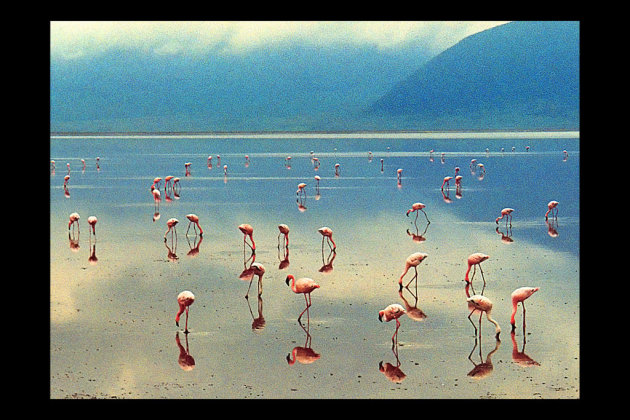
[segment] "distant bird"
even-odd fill
[[[394,347],[395,339],[397,343],[397,338],[398,330],[400,326],[400,321],[397,319],[406,313],[405,309],[399,304],[395,303],[396,304],[391,304],[384,309],[379,311],[378,318],[380,322],[383,322],[383,318],[387,322],[394,320],[396,321],[396,326],[394,334],[392,337],[392,348]]]
[[[318,229],[318,231],[322,236],[322,249],[323,251],[324,241],[325,238],[328,242],[329,247],[330,247],[330,243],[331,241],[333,246],[331,248],[332,250],[336,250],[336,245],[332,237],[333,232],[332,231],[329,227],[322,227]]]
[[[169,218],[166,223],[168,228],[164,236],[164,242],[166,242],[166,237],[169,232],[171,232],[172,237],[173,235],[173,231],[176,236],[176,226],[179,222],[178,219],[174,218]]]
[[[86,167],[86,164],[84,159],[81,159],[82,166],[82,170],[85,171]]]
[[[315,177],[314,175],[314,178],[316,182],[316,188],[318,192],[319,190],[319,188],[320,178],[321,180],[320,176],[316,175]]]
[[[153,181],[153,186],[154,184],[155,188],[159,188],[159,183],[161,182],[162,178],[160,177],[155,177]]]
[[[418,216],[418,210],[422,211],[423,212],[428,223],[430,223],[430,222],[426,213],[423,209],[427,206],[425,204],[418,202],[415,203],[411,205],[413,206],[408,210],[407,209],[406,216],[408,217],[410,212],[415,212],[416,214],[416,219],[414,220],[417,220]]]
[[[401,180],[401,175],[403,170],[400,167],[397,171],[397,180],[400,184]]]
[[[288,236],[289,232],[289,227],[285,224],[282,224],[278,225],[279,232],[280,232],[278,236],[278,248],[280,245],[280,235],[284,235],[285,249],[289,244],[289,240]]]
[[[238,228],[244,235],[243,242],[244,240],[244,245],[247,244],[252,250],[255,253],[256,248],[255,243],[253,239],[253,228],[251,225],[247,224],[242,224],[238,226]],[[246,242],[246,238],[248,235],[250,239],[252,244],[250,246],[250,244]]]
[[[196,230],[195,225],[199,228],[199,235],[203,237],[203,231],[199,223],[199,217],[195,214],[187,214],[186,217],[189,221],[189,222],[186,234],[187,236],[190,226],[194,223],[193,227],[196,234]]]
[[[458,173],[459,173],[460,169],[457,165],[454,169],[455,176],[457,177]]]
[[[477,335],[477,328],[470,318],[475,311],[476,310],[481,311],[480,320],[482,315],[485,311],[488,321],[495,325],[495,338],[499,341],[499,336],[501,329],[499,325],[495,320],[491,318],[491,313],[493,305],[490,299],[482,295],[473,295],[465,300],[474,308],[469,314],[468,318],[473,325],[475,329],[475,335]]]
[[[88,224],[90,225],[92,229],[92,232],[95,236],[95,226],[97,222],[98,221],[96,216],[89,216],[87,220]]]
[[[417,282],[417,267],[424,259],[428,257],[428,255],[419,251],[408,256],[405,262],[405,266],[403,271],[398,280],[399,287],[399,291],[401,291],[403,286],[402,285],[402,280],[412,266],[414,268],[415,274],[414,276],[408,283],[405,287],[409,287],[408,286],[415,278]]]
[[[74,212],[69,215],[69,219],[68,230],[70,230],[71,226],[73,226],[75,222],[77,226],[77,228],[80,233],[80,229],[79,222],[80,216],[78,213]]]
[[[64,182],[63,186],[66,187],[67,187],[68,181],[70,180],[70,176],[69,175],[65,175],[64,178]]]
[[[488,255],[481,253],[472,253],[467,259],[467,263],[468,267],[465,276],[465,281],[470,284],[472,284],[472,278],[469,279],[469,274],[471,267],[474,267],[473,278],[476,271],[476,267],[479,266],[482,276],[484,283],[484,289],[485,287],[485,279],[483,275],[483,271],[480,264],[485,260],[490,259]]]
[[[306,197],[305,188],[307,184],[305,183],[300,183],[299,185],[298,183],[298,188],[296,192],[296,196],[298,196],[301,194],[303,194],[305,198]]]
[[[191,162],[185,162],[184,167],[185,165],[185,176],[190,176],[190,168]]]
[[[228,167],[226,163],[223,167],[225,177],[226,175],[227,177],[227,171]]]
[[[557,215],[558,211],[557,206],[559,203],[558,201],[550,201],[548,204],[548,210],[545,214],[545,220],[548,220],[548,216],[551,211],[553,217],[557,219]]]
[[[444,188],[445,183],[448,189],[450,184],[449,185],[450,180],[454,177],[450,176],[447,176],[443,178],[443,182],[441,186],[442,191]]]
[[[515,329],[515,315],[517,311],[517,306],[520,301],[523,309],[523,320],[525,317],[525,310],[524,301],[528,298],[534,293],[541,289],[538,287],[522,287],[513,291],[511,295],[512,307],[512,312],[510,322],[512,326],[512,331],[516,330]]]
[[[340,175],[339,173],[339,169],[340,165],[338,164],[339,163],[335,164],[335,176],[339,176]]]
[[[515,210],[511,208],[505,208],[501,210],[501,214],[497,219],[496,217],[495,223],[498,224],[498,221],[506,217],[506,226],[509,220],[510,226],[511,224],[512,216],[512,212]]]
[[[179,326],[179,322],[181,314],[185,311],[186,313],[185,334],[189,333],[187,326],[189,313],[189,307],[194,303],[195,297],[193,293],[189,291],[182,291],[177,297],[177,301],[179,305],[179,309],[176,315],[175,322],[176,320],[176,326],[180,327]]]
[[[165,191],[169,185],[170,186],[172,187],[172,182],[171,182],[174,177],[175,176],[169,175],[164,178],[165,183],[164,185]]]
[[[56,168],[56,164],[55,160],[51,160],[51,170],[54,172]]]
[[[292,288],[291,289],[294,293],[298,294],[302,293],[304,295],[306,303],[306,307],[300,314],[298,318],[298,322],[300,323],[301,317],[311,306],[311,292],[320,287],[315,281],[309,278],[304,277],[296,280],[293,275],[287,275],[285,283]]]
[[[249,290],[250,290],[253,278],[255,275],[258,276],[258,296],[262,296],[262,279],[265,272],[265,267],[261,264],[257,262],[251,263],[250,269],[252,273],[249,285],[245,298],[248,299]]]

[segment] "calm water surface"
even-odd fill
[[[579,133],[405,134],[119,137],[51,137],[49,156],[57,162],[50,179],[50,397],[58,398],[580,398],[579,219]],[[467,256],[475,251],[491,255],[482,266],[487,285],[483,293],[495,303],[492,315],[501,326],[500,342],[494,339],[494,327],[483,317],[478,336],[469,320],[464,283]],[[261,298],[256,299],[256,279],[248,300],[244,298],[249,282],[238,277],[252,261],[237,225],[251,223],[257,248],[255,260],[266,267]],[[312,293],[312,305],[301,326],[296,320],[306,303],[285,284],[287,274],[315,279],[322,287]],[[511,292],[522,285],[542,287],[526,303],[526,330],[519,305],[516,333],[510,334]],[[408,255],[421,250],[429,256],[418,268],[418,282],[399,294],[397,281]],[[402,316],[397,348],[391,349],[395,323],[378,322],[378,311],[392,303],[403,304],[414,317]],[[189,335],[175,325],[176,295],[186,289],[197,296],[190,310]],[[169,194],[156,206],[149,190],[154,177],[181,177],[179,196]],[[452,176],[457,165],[463,178],[461,191],[456,191],[454,180],[444,195],[440,188],[444,176]],[[277,247],[279,223],[290,225],[289,255]],[[332,227],[337,253],[321,246],[320,226]],[[205,232],[202,239],[191,230],[187,236],[187,213],[196,213]],[[545,224],[544,215],[549,200],[560,201],[557,223]],[[406,210],[415,202],[424,202],[429,220],[405,216]],[[511,227],[494,221],[505,206],[515,208]],[[178,218],[177,237],[163,241],[167,219]],[[69,213],[80,213],[80,232],[67,232]],[[87,217],[97,215],[96,238],[89,236]],[[485,176],[470,171],[471,158],[485,166]],[[306,199],[296,202],[297,184],[306,182]],[[483,283],[478,271],[473,286],[480,293]],[[67,162],[71,170],[67,189],[63,188]],[[310,152],[322,163],[315,171]],[[190,176],[185,176],[184,162],[191,162]],[[318,195],[314,175],[321,177]],[[395,171],[403,169],[400,186]],[[292,156],[289,169],[284,158]],[[470,318],[479,326],[479,316]]]

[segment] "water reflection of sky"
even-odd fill
[[[299,397],[310,387],[319,389],[321,397],[363,397],[464,398],[491,395],[498,397],[576,397],[579,377],[579,142],[578,138],[524,139],[286,139],[113,139],[51,139],[51,153],[58,166],[51,180],[51,396],[78,394],[142,397]],[[462,287],[466,256],[480,250],[492,256],[483,266],[488,285],[485,294],[495,302],[495,315],[504,329],[501,346],[493,356],[494,370],[484,381],[468,382],[466,374],[474,367],[468,357],[474,344]],[[379,361],[395,363],[390,340],[394,325],[378,323],[377,311],[392,302],[402,303],[395,285],[407,255],[420,250],[430,255],[419,268],[418,305],[428,316],[423,322],[401,319],[399,365],[408,378],[394,387],[378,370]],[[525,284],[542,286],[527,306],[527,351],[546,368],[522,372],[510,364],[512,347],[509,335],[510,291]],[[304,298],[294,295],[283,282],[287,274],[312,277],[323,286],[313,294],[309,343],[321,357],[310,365],[287,364],[286,355],[309,338],[295,320],[304,307]],[[242,235],[236,227],[242,223],[252,223],[258,251],[255,259],[266,266],[262,303],[243,299],[249,283],[237,278],[243,269]],[[192,289],[198,298],[191,308],[189,346],[196,368],[186,372],[179,366],[174,321],[177,292]],[[182,187],[180,198],[159,203],[160,218],[153,223],[154,205],[149,188],[155,176],[180,176]],[[317,227],[331,226],[338,249],[331,272],[319,272],[329,253],[323,256]],[[195,257],[186,238],[187,212],[199,215],[205,234]],[[278,223],[290,225],[290,267],[281,270],[277,247]],[[403,213],[417,200],[427,205],[428,225],[421,214],[416,224],[425,241],[414,242],[408,232],[417,228]],[[451,204],[444,201],[440,187],[443,176],[453,175],[455,165],[461,168],[463,195],[457,199],[453,182],[450,189]],[[67,216],[75,210],[81,214],[80,247],[75,253],[68,248]],[[169,259],[163,237],[169,217],[179,218],[176,260]],[[558,237],[550,236],[544,218],[547,201],[559,200]],[[89,264],[90,246],[86,220],[91,213],[98,216],[95,264]],[[515,208],[511,230],[493,222],[503,207]],[[496,347],[487,323],[482,325],[482,358]],[[298,211],[295,192],[299,182],[307,183],[306,212]],[[471,158],[485,165],[486,173],[481,182],[469,172]],[[71,163],[70,198],[65,197],[62,186],[66,162]],[[262,308],[265,328],[254,333],[251,325]],[[322,164],[315,172],[309,156],[312,149]],[[228,167],[227,180],[217,162],[217,153]],[[320,198],[315,200],[315,175],[320,175]],[[192,161],[190,177],[184,177],[184,162]],[[396,184],[396,169],[403,168],[401,187]],[[291,169],[285,168],[285,155],[292,155]],[[94,157],[99,155],[102,169],[96,172]],[[80,158],[86,159],[87,171],[80,172]],[[334,163],[340,163],[340,177],[334,177]],[[552,320],[566,326],[561,332],[552,326]],[[503,242],[497,228],[514,241]],[[213,155],[213,169],[207,167],[207,155]],[[563,162],[562,149],[569,151],[569,158]],[[244,154],[251,156],[246,168]]]

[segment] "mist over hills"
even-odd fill
[[[67,60],[51,58],[50,87],[50,131],[161,131],[384,130],[407,129],[411,130],[579,128],[579,22],[513,22],[472,35],[434,57],[417,49],[382,50],[375,47],[312,47],[266,48],[244,55],[209,54],[202,56],[162,55],[136,51],[114,50],[100,55]]]

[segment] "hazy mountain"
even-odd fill
[[[487,128],[579,128],[579,22],[512,22],[469,36],[432,59],[370,106],[367,113],[389,128],[415,127],[428,129]]]
[[[51,131],[188,131],[233,130],[341,130],[370,104],[429,59],[426,52],[414,50],[386,51],[374,48],[295,47],[267,49],[244,54],[227,54],[209,53],[204,56],[169,55],[163,56],[144,51],[115,50],[101,55],[69,60],[51,59]]]

